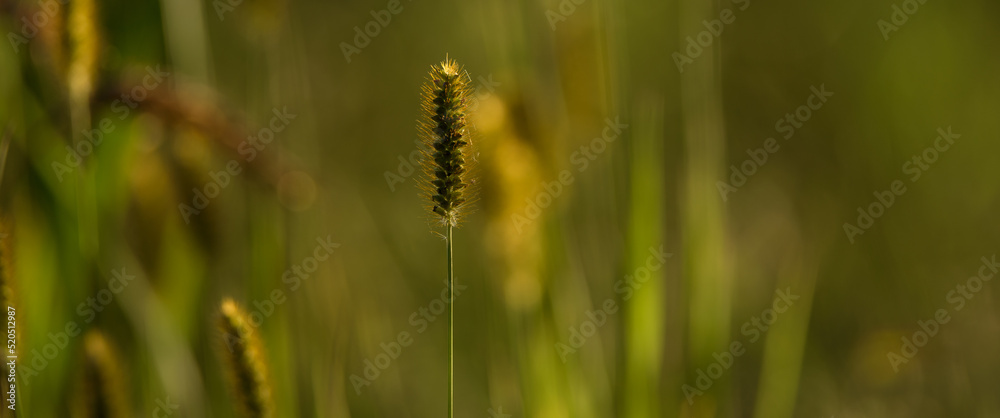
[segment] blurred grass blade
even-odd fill
[[[718,45],[703,54],[695,65],[687,67],[681,76],[682,117],[685,148],[686,176],[683,195],[683,216],[684,268],[689,294],[689,366],[695,368],[711,362],[713,350],[723,349],[729,341],[732,285],[730,258],[726,251],[726,220],[722,201],[716,192],[715,183],[724,172],[725,144],[724,119],[722,106],[720,49]],[[702,30],[701,22],[716,13],[713,2],[699,0],[681,1],[680,36]],[[713,386],[711,390],[696,400],[694,416],[715,416],[716,400],[727,399],[725,379]]]
[[[631,144],[630,161],[630,206],[625,274],[631,274],[638,268],[646,266],[651,248],[659,248],[663,245],[664,185],[663,128],[663,103],[662,96],[637,104],[634,109],[641,109],[639,116],[635,119]],[[624,417],[641,417],[664,416],[659,409],[662,392],[660,385],[665,322],[664,277],[664,265],[657,269],[650,269],[650,276],[634,294],[633,298],[625,303],[625,382]]]
[[[790,418],[794,416],[803,358],[806,342],[817,273],[815,265],[802,265],[812,260],[802,260],[801,255],[791,254],[792,260],[783,267],[779,288],[790,286],[794,294],[801,297],[789,308],[790,312],[782,316],[767,332],[754,415],[755,418]]]

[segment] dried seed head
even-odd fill
[[[0,216],[0,309],[7,309],[7,306],[16,307],[13,301],[14,295],[13,289],[14,285],[14,269],[13,242],[12,230],[8,227],[11,225],[4,217]]]
[[[272,412],[271,401],[271,391],[267,381],[266,366],[262,346],[247,322],[245,313],[230,299],[224,299],[221,305],[220,327],[225,343],[223,351],[232,391],[236,399],[241,416],[251,418],[270,417]]]
[[[9,228],[12,224],[7,221],[1,214],[0,216],[0,310],[7,312],[9,308],[18,309],[17,305],[14,300],[14,294],[13,289],[15,276],[14,271],[14,261],[12,237],[12,232]],[[7,417],[16,417],[16,403],[11,403],[11,398],[5,395],[0,403],[0,418]],[[17,317],[17,327],[14,331],[16,340],[21,342],[21,331],[24,327],[24,322],[22,317]],[[0,162],[0,167],[2,167],[2,162]]]
[[[426,195],[432,216],[443,225],[457,226],[472,200],[474,183],[469,172],[472,161],[471,144],[468,120],[469,104],[471,94],[469,77],[455,61],[447,59],[431,69],[428,80],[423,87],[422,117],[419,126],[420,135],[424,146],[422,164],[425,178],[421,186]]]

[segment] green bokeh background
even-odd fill
[[[98,1],[99,57],[87,121],[96,127],[106,117],[114,126],[83,164],[60,180],[51,164],[66,161],[66,146],[78,142],[65,75],[73,50],[66,21],[53,20],[26,46],[0,45],[0,125],[13,133],[0,186],[0,202],[13,258],[21,374],[69,322],[103,332],[115,346],[133,416],[150,416],[166,398],[181,406],[175,417],[235,417],[219,357],[222,337],[215,324],[221,299],[230,296],[251,311],[270,312],[260,326],[278,417],[421,417],[446,415],[448,323],[441,317],[419,333],[410,316],[441,296],[446,247],[427,217],[407,161],[415,146],[421,86],[431,65],[449,56],[464,65],[478,91],[474,115],[479,203],[455,234],[456,278],[466,289],[456,300],[456,416],[569,417],[1000,417],[1000,326],[995,283],[988,281],[959,311],[948,297],[998,251],[1000,92],[998,2],[928,0],[886,39],[878,26],[907,2],[850,0],[841,2],[660,0],[410,1],[355,55],[342,51],[388,2],[245,0],[228,8],[226,0]],[[18,411],[28,417],[86,416],[74,399],[91,385],[81,378],[83,338],[74,337],[34,376],[20,378]],[[233,159],[243,168],[189,224],[178,209]],[[171,73],[138,108],[119,120],[112,101],[142,80],[148,65]],[[781,146],[737,191],[722,197],[717,186],[771,137]],[[864,234],[849,238],[843,229],[898,179],[907,187]],[[896,371],[888,358],[941,308],[952,318]],[[276,108],[296,115],[252,163],[234,146],[268,126]],[[742,327],[770,307],[779,288],[801,297],[754,343]],[[122,269],[136,277],[88,324],[77,310]],[[902,168],[949,127],[960,136],[915,182]],[[821,86],[835,94],[786,140],[775,123],[795,111]],[[674,59],[726,8],[736,17],[680,72]],[[319,238],[341,244],[295,291],[282,275],[311,256]],[[353,380],[403,331],[414,341],[359,392]],[[747,351],[689,403],[684,392],[737,340]],[[3,0],[0,32],[14,33],[46,2]],[[610,299],[618,308],[575,352],[560,356],[560,349]],[[636,273],[659,247],[673,255],[627,298],[615,287]],[[593,140],[616,118],[629,127],[611,141]],[[287,299],[270,310],[264,303],[276,289]],[[565,169],[573,181],[552,190]]]

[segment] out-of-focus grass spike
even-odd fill
[[[272,417],[271,390],[267,380],[266,364],[261,343],[253,333],[247,321],[247,316],[233,300],[226,298],[221,305],[221,314],[219,325],[223,335],[225,346],[222,353],[226,363],[226,369],[233,394],[236,398],[240,416],[251,418]]]
[[[75,417],[84,418],[124,418],[132,416],[128,401],[128,397],[121,367],[121,358],[103,333],[93,330],[87,332],[84,337],[84,350],[83,379],[78,390],[79,401],[72,410]]]

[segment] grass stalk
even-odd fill
[[[453,260],[453,228],[450,224],[447,228],[447,270],[449,290],[449,374],[448,415],[449,418],[453,418],[454,404],[454,283]]]
[[[474,181],[469,174],[472,157],[469,127],[467,120],[471,93],[469,77],[454,60],[447,59],[433,67],[423,88],[422,119],[418,127],[425,150],[422,159],[424,179],[421,185],[428,203],[428,208],[435,223],[446,228],[447,267],[449,298],[448,418],[454,418],[454,298],[453,245],[453,229],[459,225],[474,194]]]

